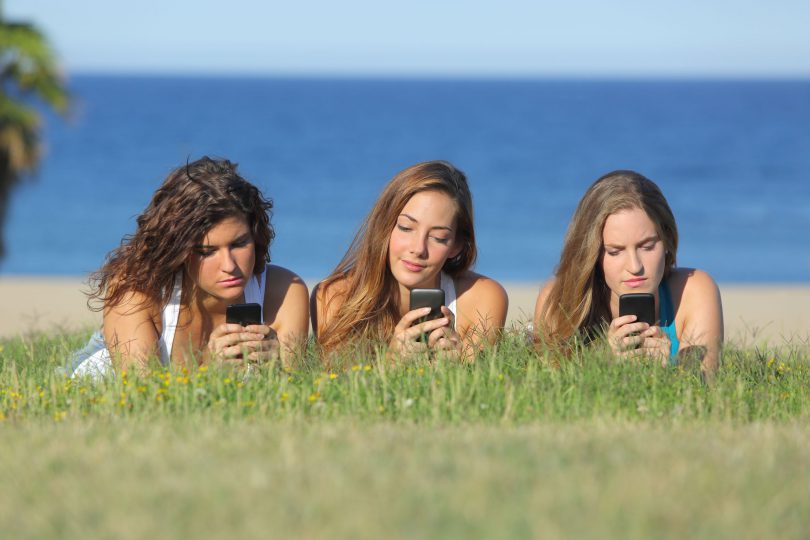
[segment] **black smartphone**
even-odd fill
[[[262,324],[262,319],[261,306],[257,303],[246,303],[244,304],[236,304],[228,305],[226,309],[226,322],[230,324],[240,324],[246,326],[256,324]]]
[[[619,316],[630,315],[637,315],[637,322],[645,322],[652,326],[656,324],[658,318],[655,312],[655,302],[654,295],[650,293],[632,293],[621,295],[619,299]]]
[[[430,320],[441,318],[443,315],[440,308],[444,305],[445,299],[445,294],[443,289],[412,289],[410,292],[410,311],[430,306],[431,310],[429,314],[416,320],[414,324],[418,324]]]

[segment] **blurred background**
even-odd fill
[[[480,272],[507,282],[538,282],[552,274],[568,221],[583,191],[599,176],[614,169],[636,169],[660,185],[674,210],[681,236],[678,263],[703,268],[722,282],[810,282],[810,5],[806,2],[658,2],[585,0],[561,3],[503,0],[499,2],[416,1],[395,5],[362,0],[285,3],[238,0],[119,3],[100,1],[5,0],[0,8],[5,21],[29,21],[41,31],[55,52],[72,103],[64,116],[38,102],[44,151],[34,174],[25,174],[11,194],[5,226],[6,256],[0,262],[0,274],[81,276],[97,268],[125,234],[133,232],[136,217],[171,168],[206,154],[238,161],[241,172],[275,202],[273,260],[309,279],[321,279],[335,266],[385,183],[399,170],[420,160],[447,159],[467,173],[474,196]]]

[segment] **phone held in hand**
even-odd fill
[[[445,299],[445,294],[443,289],[412,289],[410,292],[410,311],[426,307],[432,308],[429,314],[416,320],[414,324],[419,324],[423,322],[440,318],[443,316],[440,308],[444,305]]]
[[[652,326],[656,324],[658,318],[655,312],[655,302],[654,295],[650,293],[632,293],[621,295],[619,299],[619,316],[632,315],[636,315],[638,322],[645,322]]]
[[[416,325],[426,321],[438,319],[442,317],[441,306],[443,306],[445,301],[445,294],[443,289],[412,289],[410,292],[410,311],[421,308],[430,307],[431,309],[430,313],[425,316],[419,318],[412,324]],[[419,341],[425,341],[427,337],[423,334],[416,339]]]
[[[228,305],[226,309],[226,322],[230,324],[239,324],[243,326],[262,324],[261,306],[257,303],[246,303],[244,304],[236,304]]]

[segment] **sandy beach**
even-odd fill
[[[36,331],[63,332],[89,328],[100,323],[100,313],[89,311],[83,291],[88,288],[81,278],[55,277],[0,276],[0,337],[9,337]],[[783,344],[788,340],[803,337],[805,342],[810,338],[810,285],[726,284],[720,284],[723,303],[727,339],[749,344],[766,341],[772,345]],[[505,283],[510,299],[508,325],[523,323],[531,319],[539,284],[527,283]]]

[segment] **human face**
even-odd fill
[[[400,285],[406,289],[438,287],[438,276],[446,260],[455,256],[460,252],[461,246],[456,244],[456,236],[455,226],[457,209],[453,200],[447,194],[437,191],[422,191],[412,196],[399,215],[389,238],[388,255],[389,268]]]
[[[637,208],[612,213],[606,220],[602,235],[603,247],[601,262],[606,282],[611,291],[611,304],[617,304],[619,295],[627,293],[656,293],[665,269],[665,249],[655,225],[644,210]]]
[[[231,217],[223,220],[209,230],[199,244],[195,246],[188,260],[188,268],[189,274],[200,290],[207,298],[232,303],[242,298],[247,279],[252,275],[255,262],[254,240],[245,217]]]

